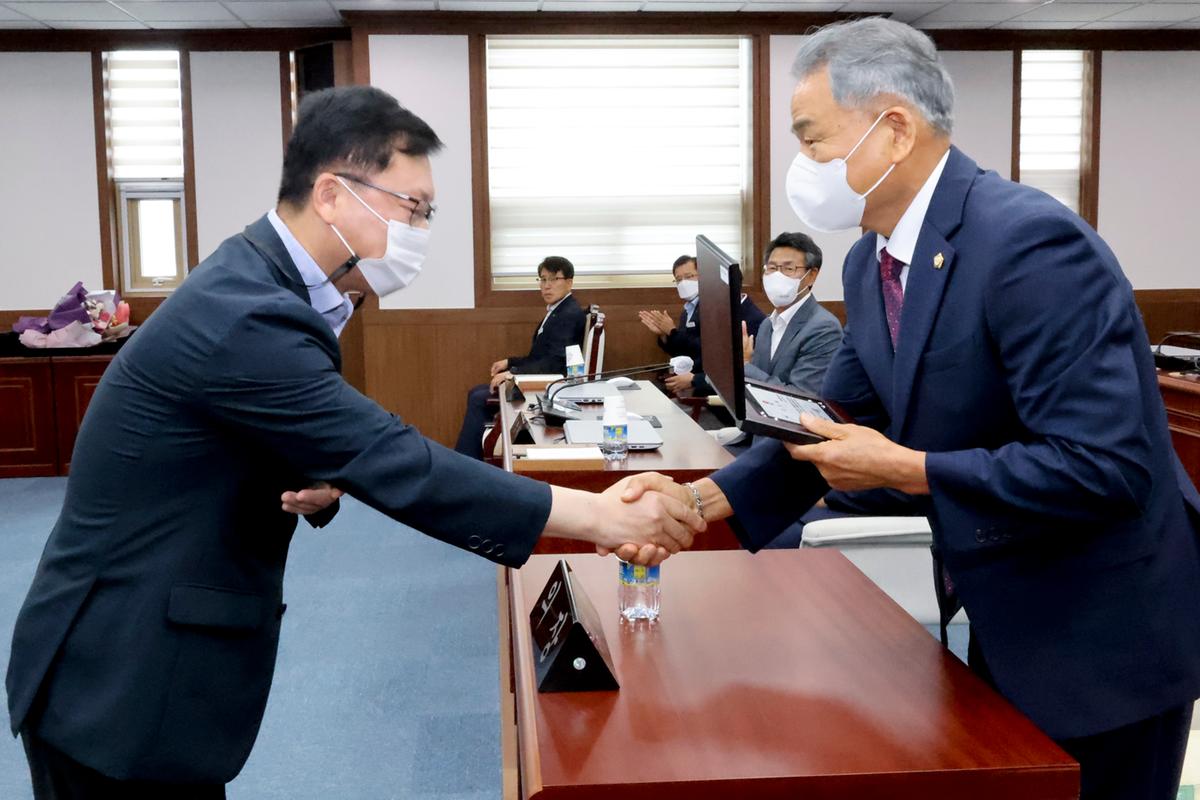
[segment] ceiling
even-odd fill
[[[1200,1],[1154,0],[1147,2],[1125,2],[1121,0],[968,0],[907,2],[799,0],[0,0],[0,29],[176,29],[335,26],[343,24],[340,11],[648,12],[781,12],[788,11],[886,13],[921,28],[1072,29],[1200,29]]]

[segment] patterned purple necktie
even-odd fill
[[[900,281],[900,275],[902,270],[906,265],[892,256],[885,248],[880,253],[880,267],[882,290],[889,332],[894,350],[897,345],[904,297],[903,287]]]

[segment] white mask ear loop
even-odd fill
[[[888,112],[883,111],[876,119],[860,139],[843,159],[845,163],[857,150]],[[890,174],[894,169],[896,165],[892,164],[878,180],[864,193],[861,196],[865,198],[871,194]]]
[[[357,259],[357,255],[352,247],[348,243],[347,241],[337,228],[330,222],[330,227],[335,233],[335,234],[347,249],[353,258]]]
[[[339,176],[334,176],[356,199],[362,205],[371,213],[379,219],[385,226],[388,225],[388,221],[377,212],[368,204]]]

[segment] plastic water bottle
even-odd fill
[[[628,420],[624,397],[620,396],[605,396],[604,401],[604,410],[602,422],[602,441],[600,447],[605,459],[611,461],[619,461],[626,458],[628,450]]]
[[[661,593],[660,588],[660,566],[651,567],[639,566],[619,560],[619,610],[624,618],[631,621],[640,620],[655,620],[659,617]]]
[[[582,376],[585,368],[583,356],[579,345],[568,345],[565,349],[566,378]]]

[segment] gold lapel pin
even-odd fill
[[[943,254],[939,252],[940,253],[936,254],[933,260],[933,267],[936,269],[941,269],[944,263],[944,259]]]

